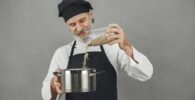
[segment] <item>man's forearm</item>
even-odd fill
[[[138,61],[134,59],[133,53],[133,49],[132,46],[126,38],[124,41],[124,42],[123,46],[124,44],[123,49],[128,56],[130,56],[138,65]]]
[[[58,94],[56,90],[54,85],[53,78],[52,78],[50,86],[51,90],[51,100],[56,100],[57,94]]]

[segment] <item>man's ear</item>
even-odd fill
[[[96,19],[92,18],[92,22],[94,25],[95,20]]]
[[[89,15],[93,24],[95,21],[92,11],[89,11]]]

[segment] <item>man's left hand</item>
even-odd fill
[[[109,35],[106,36],[108,36],[107,39],[107,40],[111,40],[111,42],[109,44],[111,45],[117,43],[119,44],[120,49],[124,50],[126,53],[128,55],[134,59],[133,55],[133,51],[132,46],[129,41],[125,38],[125,34],[122,28],[117,24],[112,24],[108,25],[108,27],[106,31]],[[110,34],[113,33],[115,34]]]
[[[118,43],[121,49],[124,50],[124,46],[125,36],[123,29],[117,24],[112,24],[108,25],[108,27],[106,31],[109,35],[108,34],[107,40],[112,40],[109,44],[111,45],[117,43]],[[113,33],[115,34],[110,34]]]

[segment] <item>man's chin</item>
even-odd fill
[[[79,38],[83,39],[89,36],[90,33],[85,33],[78,35]]]
[[[87,36],[89,35],[77,36],[75,35],[73,36],[75,40],[85,43],[87,43]]]
[[[77,38],[83,39],[88,35],[80,35],[76,37],[79,37]]]

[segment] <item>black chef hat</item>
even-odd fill
[[[63,17],[65,21],[66,21],[72,17],[81,13],[90,12],[88,11],[93,9],[90,3],[84,0],[63,0],[59,5],[58,3],[59,17]]]

